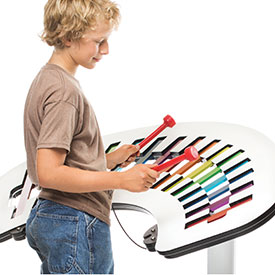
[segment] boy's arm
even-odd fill
[[[39,185],[44,188],[53,189],[66,192],[77,193],[82,193],[116,189],[123,189],[134,192],[140,192],[148,190],[156,180],[159,175],[155,170],[149,168],[154,165],[137,165],[130,169],[124,172],[109,172],[101,171],[97,172],[84,170],[67,166],[64,163],[66,156],[66,149],[38,149],[37,154],[37,173],[39,181]]]

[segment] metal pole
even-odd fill
[[[208,264],[207,270],[208,274],[234,274],[235,272],[235,249],[234,240],[233,240],[208,248],[208,254],[207,252],[208,260],[207,262]]]

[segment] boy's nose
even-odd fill
[[[104,41],[106,42],[101,45],[99,50],[100,54],[105,55],[109,53],[109,46],[107,41]]]

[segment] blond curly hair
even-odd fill
[[[95,30],[98,23],[103,20],[110,25],[110,28],[117,28],[120,20],[120,13],[116,4],[109,0],[48,0],[44,8],[44,30],[41,36],[41,39],[51,46],[53,46],[59,49],[63,49],[65,46],[64,41],[76,41],[80,39],[87,30]]]

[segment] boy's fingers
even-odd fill
[[[127,162],[133,162],[135,160],[135,156],[130,156],[127,160]]]
[[[128,149],[128,153],[129,157],[127,160],[127,161],[132,162],[136,159],[136,157],[140,155],[139,150],[140,146],[139,148],[139,145],[129,145]]]
[[[151,168],[158,166],[155,164],[145,164],[148,168],[153,169]]]
[[[152,187],[152,184],[150,183],[146,183],[145,185],[146,189],[147,187],[148,189]]]
[[[128,150],[129,154],[130,155],[136,154],[139,150],[140,149],[139,145],[130,145],[128,148],[129,152]]]
[[[149,169],[148,174],[152,179],[156,180],[155,179],[159,177],[159,173],[156,171],[151,168],[153,168],[157,166],[158,165],[152,164],[146,164],[146,165],[150,170]]]
[[[156,178],[152,177],[149,176],[147,180],[147,184],[150,184],[152,187],[152,184],[156,182]]]

